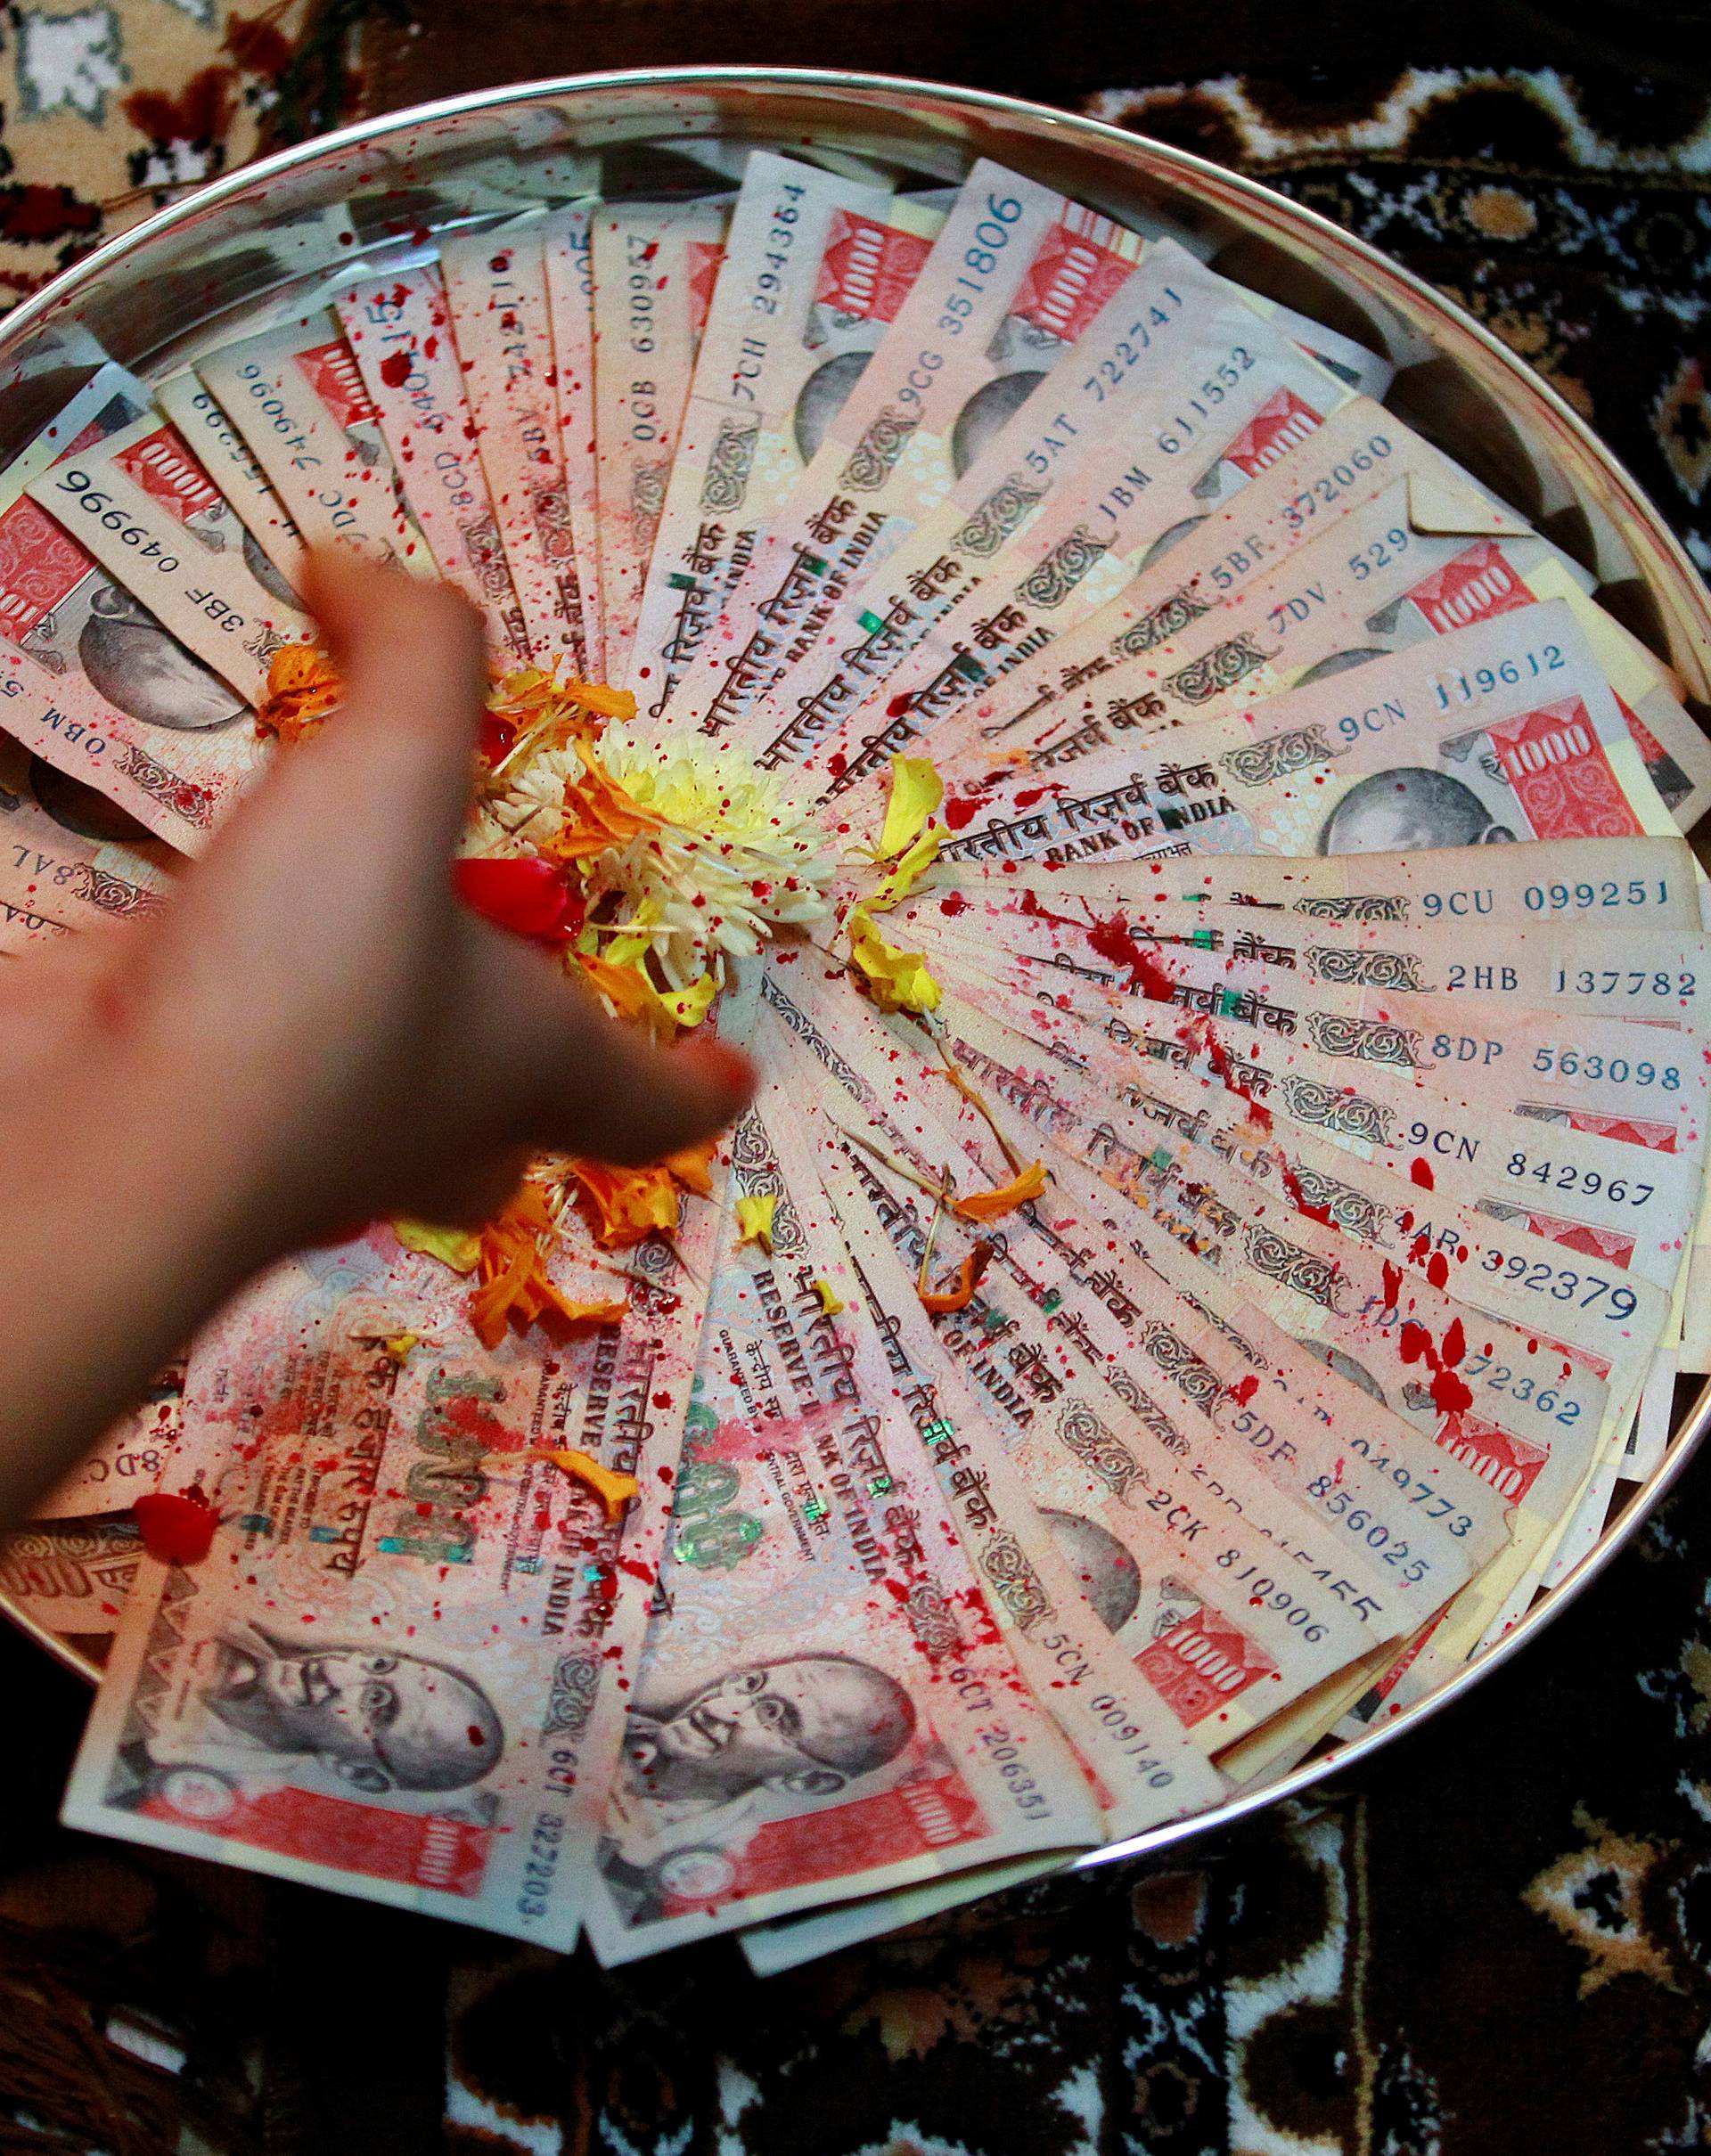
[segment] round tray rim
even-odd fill
[[[828,69],[785,69],[749,64],[610,70],[512,83],[401,108],[282,148],[210,181],[101,244],[0,319],[0,359],[57,315],[74,311],[81,291],[160,239],[283,176],[413,131],[509,108],[598,96],[603,93],[823,94],[837,103],[920,102],[951,118],[987,118],[1044,139],[1070,139],[1168,185],[1183,186],[1276,239],[1314,243],[1320,254],[1340,258],[1378,298],[1395,297],[1476,342],[1521,398],[1548,416],[1622,506],[1625,528],[1642,534],[1666,576],[1673,575],[1693,637],[1711,653],[1711,600],[1688,552],[1635,480],[1563,396],[1466,310],[1363,239],[1260,182],[1188,151],[1106,122],[1002,94],[910,78]],[[1341,1776],[1459,1699],[1517,1654],[1597,1580],[1667,1496],[1711,1425],[1711,1379],[1707,1379],[1674,1431],[1666,1457],[1589,1552],[1506,1636],[1423,1698],[1339,1748],[1199,1813],[1082,1854],[1075,1869],[1156,1852],[1210,1833]],[[100,1666],[76,1646],[29,1617],[0,1592],[0,1612],[69,1670],[94,1684]]]

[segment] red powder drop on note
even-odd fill
[[[1411,1164],[1410,1174],[1412,1183],[1429,1190],[1435,1189],[1435,1180],[1431,1166],[1424,1158],[1417,1156]]]
[[[154,1491],[136,1499],[132,1512],[146,1550],[160,1561],[182,1565],[196,1563],[209,1554],[218,1518],[200,1492],[183,1494]]]
[[[1097,954],[1129,969],[1129,990],[1139,990],[1148,1000],[1168,1003],[1175,1000],[1176,984],[1154,956],[1136,941],[1122,917],[1117,916],[1094,923],[1088,931],[1088,942]]]
[[[398,351],[385,355],[380,363],[379,372],[382,380],[392,388],[403,388],[407,381],[411,372],[411,356],[407,352]]]

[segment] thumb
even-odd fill
[[[340,546],[314,550],[306,557],[302,592],[344,685],[344,701],[334,723],[304,747],[315,753],[324,782],[335,780],[356,814],[367,810],[396,829],[414,830],[450,849],[469,805],[471,756],[487,690],[482,625],[473,608],[453,587],[378,566]]]
[[[516,1143],[590,1156],[621,1165],[639,1165],[705,1139],[733,1121],[753,1093],[756,1074],[747,1057],[717,1039],[692,1040],[661,1049],[640,1027],[608,1017],[592,992],[525,943],[471,918],[464,920],[472,946],[463,976],[475,1008],[459,1017],[461,1036],[480,1044],[480,1080],[504,1104],[509,1135]]]

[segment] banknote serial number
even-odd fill
[[[1549,1417],[1567,1427],[1580,1420],[1581,1401],[1564,1397],[1557,1384],[1541,1381],[1531,1372],[1516,1368],[1484,1352],[1469,1353],[1457,1368],[1464,1377],[1478,1376],[1489,1389]]]
[[[984,1748],[985,1763],[996,1769],[1017,1809],[1026,1815],[1050,1816],[1049,1797],[1030,1773],[1021,1750],[1010,1729],[1001,1723],[980,1727],[975,1733]]]
[[[1363,447],[1357,448],[1285,502],[1282,515],[1290,532],[1298,532],[1321,509],[1332,507],[1356,486],[1360,476],[1368,472],[1393,453],[1393,445],[1388,435],[1374,432]]]
[[[1248,1606],[1271,1609],[1309,1644],[1319,1644],[1329,1636],[1329,1628],[1294,1592],[1250,1561],[1244,1561],[1245,1554],[1238,1548],[1225,1548],[1213,1560],[1218,1568],[1230,1575],[1233,1586],[1241,1590]],[[1377,1614],[1378,1605],[1365,1596],[1355,1594],[1352,1605],[1364,1620]]]
[[[1633,878],[1624,883],[1614,879],[1528,886],[1523,894],[1523,902],[1529,912],[1560,914],[1602,909],[1667,905],[1671,893],[1666,881]],[[1433,912],[1435,894],[1428,896],[1426,907],[1429,916]]]
[[[552,1888],[562,1852],[567,1821],[561,1813],[544,1812],[537,1814],[530,1833],[528,1852],[523,1866],[524,1882],[519,1893],[517,1905],[520,1915],[528,1919],[543,1922],[547,1915]]]
[[[1399,1572],[1404,1586],[1416,1586],[1426,1578],[1430,1568],[1428,1561],[1412,1554],[1406,1538],[1400,1538],[1369,1507],[1355,1503],[1354,1494],[1330,1474],[1321,1474],[1307,1482],[1307,1494],[1318,1501],[1327,1515]]]
[[[774,203],[759,259],[759,268],[749,298],[752,310],[774,316],[779,313],[789,257],[797,236],[795,228],[800,222],[801,211],[798,205],[806,191],[801,184],[787,183],[781,187],[779,199]]]
[[[1375,1450],[1369,1437],[1356,1433],[1348,1439],[1350,1450],[1361,1455],[1381,1478],[1390,1481],[1412,1506],[1420,1507],[1424,1517],[1441,1523],[1453,1539],[1465,1539],[1473,1528],[1472,1517],[1456,1507],[1453,1499],[1445,1495],[1433,1482],[1418,1474],[1404,1460],[1394,1459],[1382,1449]],[[1335,1477],[1319,1479],[1334,1483]]]
[[[1433,677],[1429,686],[1439,711],[1473,705],[1503,687],[1512,687],[1568,667],[1560,645],[1548,642],[1537,649],[1524,652],[1517,658],[1502,660],[1494,665],[1447,671]]]
[[[111,495],[97,486],[87,473],[70,469],[56,478],[56,491],[75,496],[79,509],[96,519],[103,529],[113,532],[124,544],[136,550],[138,559],[149,562],[160,573],[171,575],[180,569],[180,559],[160,546],[145,527],[134,522],[127,512],[114,506]]]
[[[1410,535],[1405,527],[1398,526],[1390,528],[1379,538],[1370,543],[1347,558],[1347,567],[1355,582],[1362,582],[1392,566],[1410,547]]]
[[[1679,1066],[1658,1064],[1648,1058],[1634,1059],[1544,1045],[1535,1049],[1533,1069],[1543,1074],[1584,1079],[1590,1082],[1606,1080],[1618,1085],[1634,1084],[1646,1089],[1656,1085],[1662,1092],[1679,1092],[1682,1082]]]
[[[1152,346],[1152,329],[1167,326],[1175,317],[1162,306],[1155,302],[1145,317],[1137,316],[1125,334],[1114,340],[1110,354],[1098,362],[1094,371],[1084,383],[1084,393],[1091,394],[1096,404],[1103,404],[1142,360]],[[1199,388],[1209,404],[1222,404],[1228,390],[1237,386],[1241,373],[1252,367],[1252,357],[1243,347],[1235,347],[1229,361],[1220,362]],[[1173,287],[1164,287],[1163,294],[1179,311],[1183,303]]]
[[[290,454],[293,468],[299,469],[319,464],[323,460],[310,453],[309,441],[266,372],[255,361],[241,363],[236,372],[245,389],[255,401],[257,410],[282,438],[282,445]]]
[[[1692,972],[1640,968],[1568,968],[1558,967],[1555,976],[1555,993],[1587,996],[1664,997],[1689,1000],[1696,995],[1696,976]]]
[[[1592,1196],[1602,1196],[1610,1203],[1642,1207],[1655,1193],[1656,1185],[1624,1176],[1606,1176],[1596,1170],[1579,1168],[1571,1164],[1534,1160],[1527,1151],[1518,1149],[1506,1163],[1506,1173],[1513,1180],[1533,1180],[1547,1189]]]
[[[1120,1750],[1129,1757],[1136,1779],[1155,1790],[1169,1787],[1175,1778],[1173,1773],[1158,1760],[1155,1748],[1156,1741],[1142,1727],[1132,1719],[1126,1705],[1114,1695],[1106,1693],[1094,1695],[1090,1703],[1092,1711]]]
[[[960,337],[1010,243],[1013,227],[1025,213],[1021,200],[989,193],[984,205],[986,215],[978,222],[936,324],[940,333]]]
[[[1508,1254],[1495,1248],[1486,1250],[1479,1270],[1504,1280],[1614,1322],[1625,1321],[1637,1307],[1638,1297],[1633,1289],[1602,1277],[1519,1254]]]

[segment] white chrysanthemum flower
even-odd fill
[[[608,725],[591,752],[608,778],[643,813],[659,822],[581,863],[591,915],[611,935],[643,936],[654,952],[661,977],[674,989],[688,988],[711,968],[722,979],[724,958],[752,955],[785,927],[807,927],[829,917],[836,864],[827,835],[774,776],[695,739],[663,747],[626,725]],[[574,795],[588,774],[582,755],[570,744],[536,754],[520,770],[503,772],[503,789],[486,804],[472,845],[479,853],[516,853],[545,846],[577,813]],[[621,902],[615,909],[601,902],[614,895]]]

